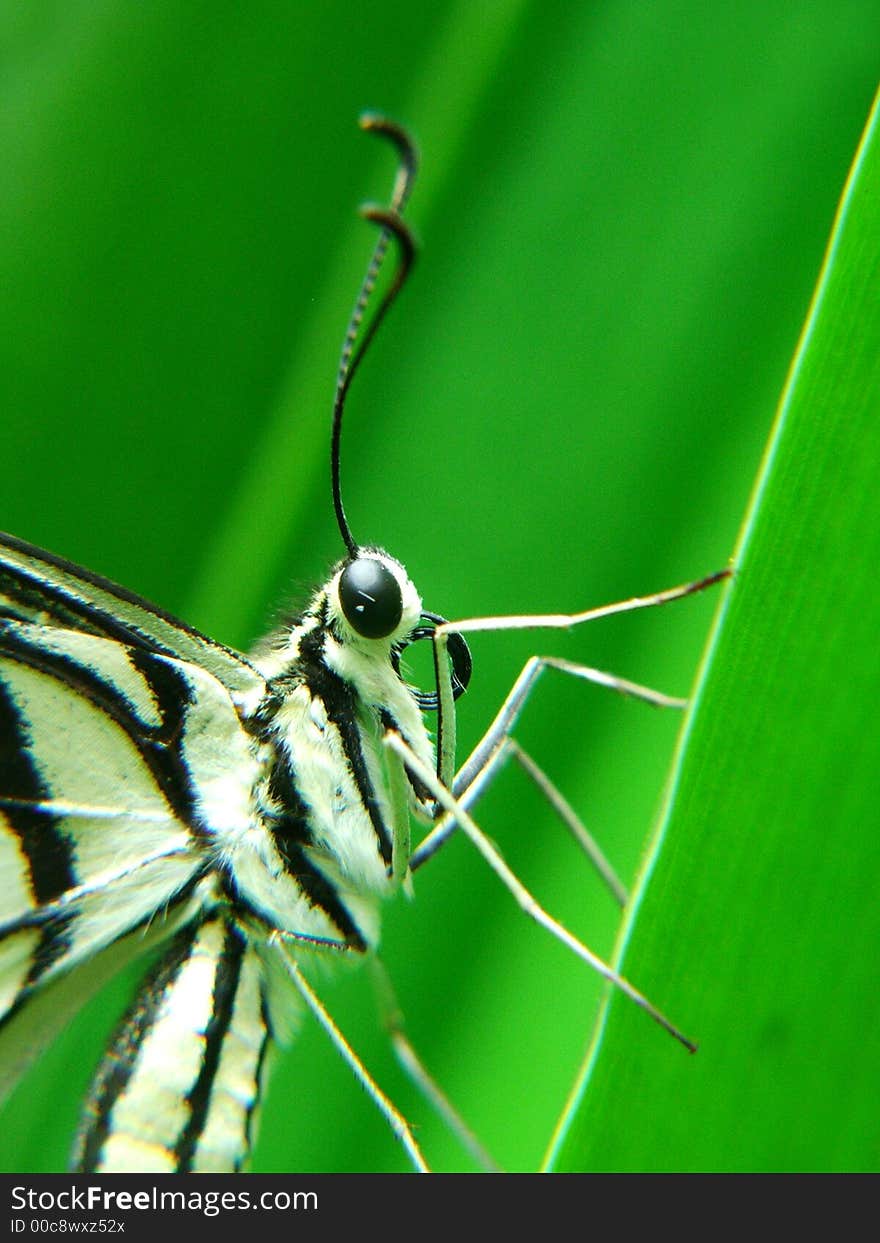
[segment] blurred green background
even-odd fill
[[[394,160],[354,124],[362,108],[388,110],[416,131],[425,163],[409,215],[424,245],[418,270],[352,391],[342,464],[347,507],[357,538],[382,543],[405,561],[429,608],[449,616],[579,608],[683,581],[723,566],[730,554],[880,67],[880,2],[597,5],[324,3],[150,5],[70,0],[55,6],[0,5],[0,372],[6,390],[0,427],[0,527],[106,573],[227,642],[243,647],[339,554],[327,483],[328,416],[341,337],[374,236],[353,210],[361,200],[386,198]],[[525,920],[463,840],[416,877],[416,900],[388,910],[384,950],[416,1047],[503,1167],[538,1166],[590,1036],[599,990],[589,973]],[[679,722],[673,717],[548,675],[518,734],[585,817],[626,879],[633,878],[657,807]],[[322,1035],[311,1024],[276,1067],[253,1168],[264,1170],[405,1169],[395,1142]],[[610,954],[619,917],[613,903],[522,777],[509,772],[484,801],[478,818],[543,902],[600,953]],[[63,1168],[82,1092],[137,972],[93,1002],[22,1085],[0,1125],[0,1169]],[[537,646],[682,694],[690,686],[715,602],[701,598],[652,615],[611,620],[572,635],[538,636]],[[376,1022],[366,973],[343,973],[324,987],[325,1000],[383,1086],[414,1121],[431,1164],[466,1169],[467,1160],[398,1073]],[[463,749],[479,736],[537,639],[483,634],[474,639],[475,676],[459,712]],[[645,1041],[666,1039],[643,1020]]]

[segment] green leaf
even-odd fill
[[[364,107],[385,110],[413,128],[422,148],[422,172],[408,211],[423,246],[413,278],[353,385],[344,440],[343,482],[352,529],[404,559],[429,608],[450,616],[582,608],[694,578],[723,566],[733,544],[837,201],[876,84],[880,50],[879,0],[817,0],[809,9],[761,0],[711,7],[699,0],[548,5],[534,0],[280,4],[133,5],[130,0],[70,0],[62,5],[0,4],[0,468],[0,526],[112,577],[229,643],[246,647],[288,599],[298,599],[340,554],[327,483],[329,413],[342,334],[373,238],[356,205],[386,196],[393,159],[354,123]],[[601,990],[589,971],[527,922],[464,841],[455,841],[415,879],[416,900],[388,906],[382,948],[416,1047],[502,1166],[538,1167],[589,1038]],[[679,729],[679,719],[548,674],[517,734],[578,810],[628,882],[635,875]],[[404,1169],[401,1151],[320,1032],[310,1022],[279,1061],[263,1112],[255,1169]],[[522,776],[508,772],[478,808],[478,820],[546,906],[599,952],[611,954],[620,912]],[[106,1036],[137,985],[137,969],[92,1004],[22,1084],[0,1122],[0,1169],[62,1169],[83,1093]],[[642,617],[610,619],[573,635],[542,636],[539,648],[683,695],[689,689],[715,605],[705,597]],[[365,973],[338,972],[321,996],[383,1086],[416,1125],[432,1166],[459,1169],[468,1161],[398,1072],[377,1023]],[[535,635],[480,635],[474,638],[475,674],[458,716],[462,752],[482,733],[535,643]],[[684,1025],[692,1016],[663,985],[633,969],[638,984]],[[640,1035],[674,1063],[689,1062],[638,1014]],[[627,1117],[651,1139],[651,1116]]]
[[[794,361],[736,555],[736,575],[712,640],[695,705],[678,756],[666,807],[623,940],[622,964],[701,1042],[697,1058],[678,1057],[618,1000],[612,1000],[580,1102],[555,1162],[558,1169],[874,1170],[880,1163],[876,1107],[880,1085],[880,1000],[878,996],[880,817],[878,810],[880,659],[880,131],[876,103],[842,198],[821,277]]]

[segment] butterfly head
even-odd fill
[[[336,630],[351,641],[363,640],[379,642],[387,646],[407,639],[419,622],[422,614],[421,600],[404,567],[388,554],[377,548],[359,548],[341,564],[328,585],[327,598],[330,616]]]

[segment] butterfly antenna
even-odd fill
[[[361,129],[382,135],[394,144],[400,161],[389,205],[384,208],[369,204],[360,208],[361,216],[379,226],[381,230],[357,298],[346,333],[340,359],[333,413],[331,445],[331,471],[334,509],[340,533],[350,555],[355,557],[358,547],[347,521],[341,496],[340,473],[340,443],[344,404],[352,379],[381,323],[406,281],[415,258],[416,248],[412,234],[401,217],[413,185],[418,165],[418,153],[411,136],[398,124],[379,114],[367,113],[358,118]],[[364,316],[392,238],[397,242],[399,254],[396,270],[369,323],[363,328]]]

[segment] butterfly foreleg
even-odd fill
[[[585,852],[619,903],[626,903],[626,891],[598,844],[549,777],[512,737],[512,730],[545,669],[553,669],[609,688],[659,707],[683,708],[687,702],[593,668],[554,657],[533,656],[528,660],[489,728],[455,776],[443,783],[465,810],[472,809],[507,761],[513,758],[542,792]],[[436,826],[411,856],[410,869],[415,871],[442,846],[455,830],[457,821],[437,802]],[[449,681],[448,665],[440,664],[440,713],[443,709],[443,681]],[[448,717],[454,718],[454,711],[441,715],[440,739],[449,730]],[[438,751],[438,778],[442,764]],[[436,642],[442,643],[445,636],[439,635]]]
[[[512,738],[512,730],[544,671],[550,668],[661,708],[684,708],[688,702],[604,671],[557,657],[532,655],[527,661],[490,726],[462,767],[455,772],[455,713],[451,671],[445,648],[449,637],[469,632],[517,629],[569,629],[603,617],[655,607],[689,597],[731,576],[727,569],[699,580],[646,596],[632,598],[577,613],[472,618],[438,624],[433,633],[434,660],[437,689],[437,777],[466,810],[472,808],[507,760],[513,757],[538,786],[594,864],[619,903],[625,903],[626,891],[599,847],[568,803],[546,775]],[[457,822],[438,801],[435,805],[435,827],[414,852],[409,866],[414,871],[436,852],[456,829]]]

